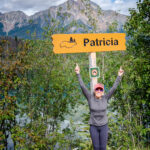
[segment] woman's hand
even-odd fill
[[[76,74],[80,74],[80,68],[78,64],[76,62],[76,65],[75,70]]]
[[[124,72],[124,70],[122,68],[121,66],[118,72],[118,76],[123,76]]]

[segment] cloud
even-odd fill
[[[113,10],[118,12],[122,14],[129,15],[129,8],[136,8],[136,4],[137,0],[92,0],[96,3],[99,4],[100,7],[104,10]]]
[[[114,4],[115,3],[116,4],[120,4],[124,3],[123,0],[115,0]]]
[[[1,0],[0,11],[0,12],[4,12],[15,11],[20,10],[24,12],[29,15],[31,15],[35,13],[36,12],[47,9],[51,6],[56,5],[57,5],[64,2],[65,1],[67,0]]]
[[[39,11],[41,11],[47,9],[52,6],[61,4],[62,3],[68,0],[1,0],[0,11],[0,12],[5,13],[3,12],[15,11],[20,10],[24,12],[28,15],[31,15]],[[129,15],[128,9],[131,8],[135,8],[137,0],[91,0],[96,3],[104,10],[114,10],[119,12],[123,14]]]

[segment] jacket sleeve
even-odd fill
[[[106,98],[107,100],[110,99],[113,94],[118,86],[120,82],[122,77],[121,76],[117,76],[117,78],[114,83],[112,88],[110,89],[106,95]]]
[[[90,92],[86,87],[80,75],[81,74],[77,74],[78,80],[83,93],[87,100],[90,99],[91,95]]]

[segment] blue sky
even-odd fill
[[[25,13],[30,16],[31,15],[39,11],[41,11],[47,9],[52,6],[56,6],[68,0],[0,0],[1,2],[0,8],[0,12],[3,13],[7,12],[20,10],[24,12]],[[139,0],[90,0],[92,1],[99,5],[103,10],[114,10],[121,13],[122,14],[129,15],[129,13],[128,9],[131,8],[136,8],[136,2]]]

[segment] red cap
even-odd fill
[[[104,90],[104,85],[100,83],[98,83],[94,86],[94,90],[98,88],[100,88]]]

